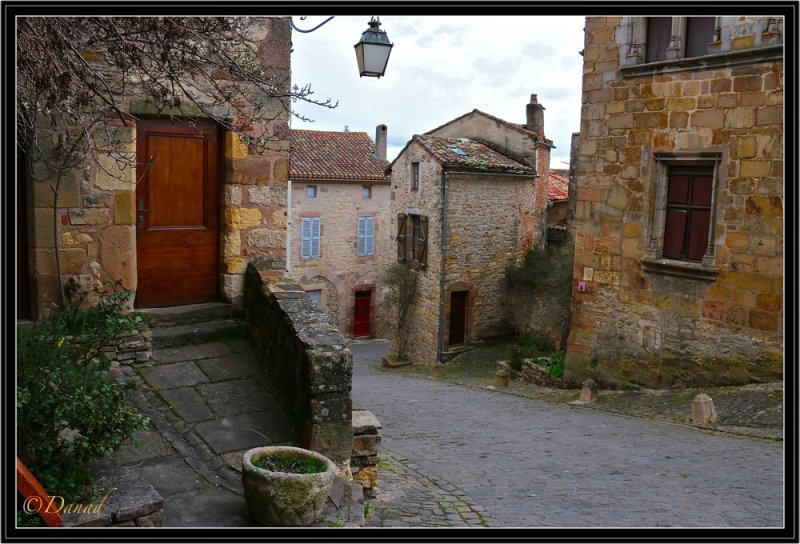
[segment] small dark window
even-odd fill
[[[687,58],[702,56],[708,54],[709,43],[713,40],[715,25],[715,17],[688,17],[686,24],[684,57]]]
[[[702,261],[707,249],[710,223],[713,186],[713,168],[674,168],[669,170],[666,209],[666,219],[662,252],[663,257],[677,260]]]
[[[420,176],[420,169],[419,162],[412,162],[412,175],[411,190],[418,190],[419,186]]]
[[[667,47],[669,46],[672,26],[672,17],[647,17],[646,54],[646,62],[652,62],[664,60]]]

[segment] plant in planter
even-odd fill
[[[244,454],[242,465],[242,478],[246,502],[250,516],[256,522],[262,525],[305,526],[309,525],[317,519],[323,508],[332,486],[335,473],[335,466],[331,460],[316,452],[300,448],[285,446],[270,446],[251,449]]]

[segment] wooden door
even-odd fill
[[[466,327],[467,291],[455,291],[451,293],[449,333],[448,347],[465,345]]]
[[[194,128],[178,121],[172,123],[165,120],[142,120],[137,125],[137,160],[141,164],[151,161],[150,167],[140,167],[137,173],[136,203],[137,207],[137,262],[138,284],[135,306],[140,308],[170,306],[214,301],[218,299],[219,223],[219,146],[217,126],[212,123],[197,123]]]
[[[370,336],[370,313],[371,291],[357,291],[355,294],[355,301],[353,321],[353,336],[357,337]]]

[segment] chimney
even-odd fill
[[[538,103],[537,95],[532,93],[530,102],[526,107],[526,129],[536,133],[540,139],[544,139],[544,107]]]
[[[376,155],[379,159],[386,160],[387,156],[387,127],[384,123],[376,127],[375,145]]]

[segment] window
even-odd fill
[[[670,43],[672,24],[672,17],[647,17],[646,56],[645,62],[654,62],[666,59],[666,51]]]
[[[316,198],[317,194],[317,187],[314,185],[308,185],[306,188],[306,194],[307,198]]]
[[[686,17],[685,46],[684,57],[688,58],[706,55],[709,53],[709,44],[714,40],[715,21],[715,17]]]
[[[366,199],[370,199],[371,197],[371,187],[369,186],[363,186],[362,189],[362,198]]]
[[[398,214],[398,227],[397,242],[398,262],[409,263],[420,268],[426,268],[427,262],[428,218],[424,216],[412,214]]]
[[[420,176],[420,167],[419,162],[411,162],[412,170],[412,177],[411,190],[418,190],[419,186]]]
[[[369,256],[374,255],[375,248],[374,225],[374,217],[358,217],[358,231],[357,254],[359,256]]]
[[[656,154],[655,206],[649,220],[649,230],[647,246],[641,263],[646,271],[711,281],[720,271],[715,265],[715,247],[713,241],[718,164],[721,157],[719,153],[706,152],[697,154],[663,153]]]
[[[322,293],[321,289],[317,289],[315,290],[310,290],[306,291],[306,292],[311,299],[317,304],[317,306],[321,307],[321,293]]]
[[[709,168],[676,167],[669,169],[667,187],[666,216],[662,254],[665,258],[681,260],[701,261],[707,250],[712,200],[713,170]]]
[[[301,256],[303,259],[316,258],[320,257],[320,237],[321,226],[319,217],[303,218],[301,230]]]

